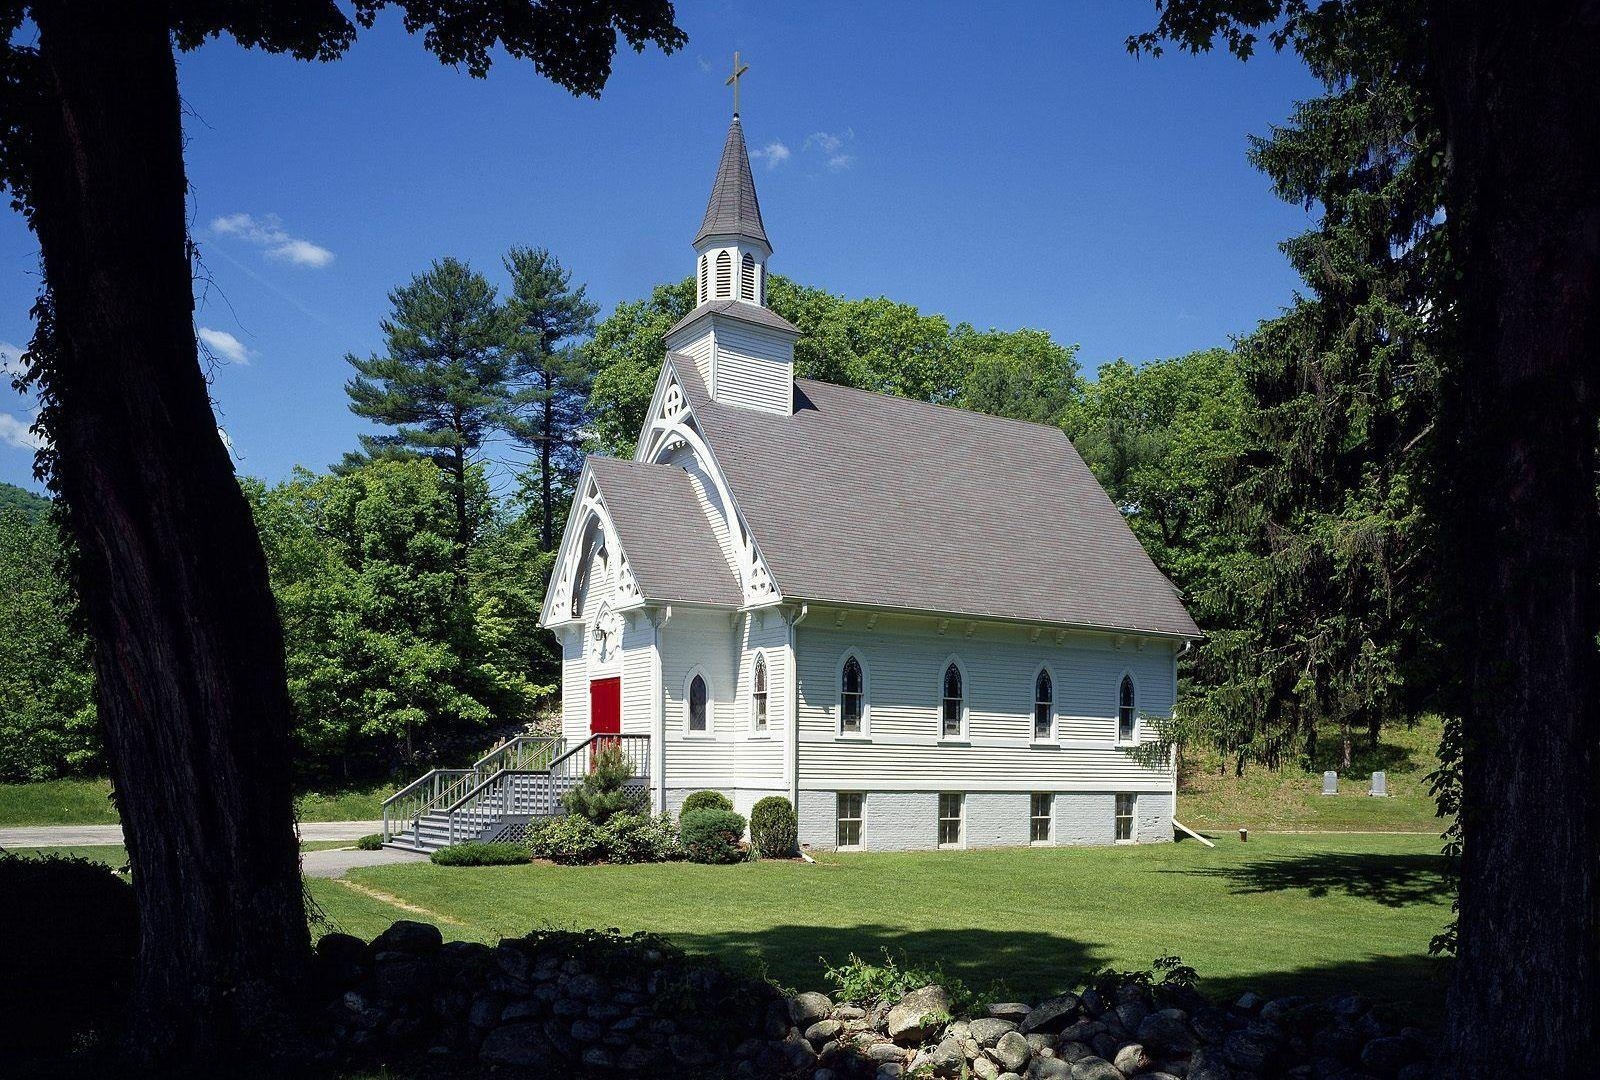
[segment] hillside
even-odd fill
[[[14,485],[0,481],[0,512],[11,508],[20,509],[31,517],[37,517],[49,511],[50,500]]]

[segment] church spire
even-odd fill
[[[711,237],[756,242],[771,251],[771,245],[765,232],[739,115],[735,112],[729,127],[707,208],[702,223],[693,243],[698,248]]]

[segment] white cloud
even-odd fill
[[[293,236],[284,229],[277,215],[265,215],[259,218],[246,213],[214,217],[210,229],[217,235],[234,237],[264,248],[267,255],[311,268],[322,268],[331,263],[335,256],[330,250],[303,238]]]
[[[47,445],[47,440],[30,430],[32,421],[24,421],[6,413],[0,413],[0,441],[16,448],[30,450],[37,450]]]
[[[760,161],[764,161],[768,170],[773,169],[785,162],[792,156],[791,150],[781,141],[773,140],[763,147],[753,151],[751,156]]]
[[[19,376],[25,371],[22,359],[25,348],[8,342],[0,341],[0,374],[8,378]]]
[[[806,138],[803,149],[818,151],[823,155],[826,167],[832,172],[840,172],[849,168],[855,160],[855,155],[845,152],[846,145],[852,141],[854,136],[853,129],[847,129],[841,133],[834,133],[822,131],[812,133]]]
[[[249,365],[252,352],[236,337],[231,333],[202,326],[198,331],[199,340],[216,356],[236,364]]]

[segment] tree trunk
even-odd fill
[[[451,459],[451,470],[454,487],[454,506],[456,521],[456,535],[453,550],[454,578],[453,584],[458,597],[465,597],[467,560],[472,539],[469,521],[466,476],[467,467],[464,433],[457,431],[457,440]]]
[[[1600,356],[1600,91],[1600,5],[1440,1],[1432,27],[1435,69],[1450,157],[1449,226],[1458,268],[1461,341],[1447,405],[1445,546],[1452,560],[1449,582],[1466,638],[1460,657],[1468,682],[1463,719],[1464,854],[1461,870],[1459,949],[1450,996],[1448,1039],[1454,1075],[1470,1078],[1513,1075],[1571,1076],[1589,1072],[1600,1051],[1600,825],[1600,682],[1597,678],[1597,508],[1596,504],[1597,360]]]
[[[553,525],[553,503],[554,497],[552,472],[555,399],[550,376],[547,367],[544,379],[546,396],[543,405],[541,451],[542,520],[541,549],[548,551],[554,548]]]
[[[257,532],[221,441],[198,363],[186,226],[186,186],[176,69],[161,5],[61,2],[33,5],[43,87],[28,116],[31,223],[40,242],[48,298],[37,343],[53,357],[43,376],[57,488],[66,503],[98,678],[99,708],[140,911],[140,945],[129,1045],[145,1062],[196,1062],[283,1020],[310,955],[293,820],[290,719],[281,631]]]

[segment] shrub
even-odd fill
[[[675,830],[669,817],[665,815],[654,818],[644,814],[617,814],[602,829],[606,861],[614,863],[637,863],[666,861],[682,857],[682,850]]]
[[[564,805],[568,812],[597,825],[603,825],[618,813],[637,813],[642,809],[643,791],[627,791],[625,786],[632,777],[632,765],[619,744],[611,743],[600,748],[593,756],[591,769],[577,786],[564,797]]]
[[[605,856],[607,847],[606,838],[601,829],[582,816],[571,814],[529,825],[529,849],[534,857],[547,859],[562,865],[579,865],[597,862]]]
[[[0,980],[0,1062],[9,1058],[14,1050],[56,1053],[84,1040],[103,1040],[120,1019],[130,990],[138,944],[137,910],[132,888],[107,866],[79,858],[0,856],[0,966],[6,973]]]
[[[758,853],[764,858],[786,858],[796,854],[798,843],[798,824],[796,811],[787,798],[780,796],[768,796],[760,800],[754,805],[750,818],[750,830],[753,844]]]
[[[741,861],[746,857],[740,843],[746,823],[744,818],[731,810],[713,809],[693,809],[681,815],[679,825],[679,838],[688,860],[699,863],[721,864]]]
[[[530,862],[533,856],[528,845],[513,843],[491,842],[469,842],[439,849],[431,853],[430,860],[437,865],[450,866],[481,866],[510,865]]]
[[[692,793],[686,797],[680,809],[680,816],[700,809],[711,809],[732,812],[734,808],[732,802],[719,791],[709,790],[700,790]]]
[[[373,851],[380,850],[383,845],[381,834],[368,834],[356,839],[355,846],[358,850],[369,851]]]
[[[977,993],[961,979],[947,972],[937,962],[930,966],[913,963],[903,956],[898,959],[885,947],[882,963],[871,963],[852,953],[842,965],[826,967],[824,977],[835,986],[834,996],[838,1001],[867,1006],[880,1001],[893,1001],[916,989],[932,984],[944,987],[949,994],[954,1015],[970,1015],[982,1004],[1011,999],[1014,995],[1000,981]]]

